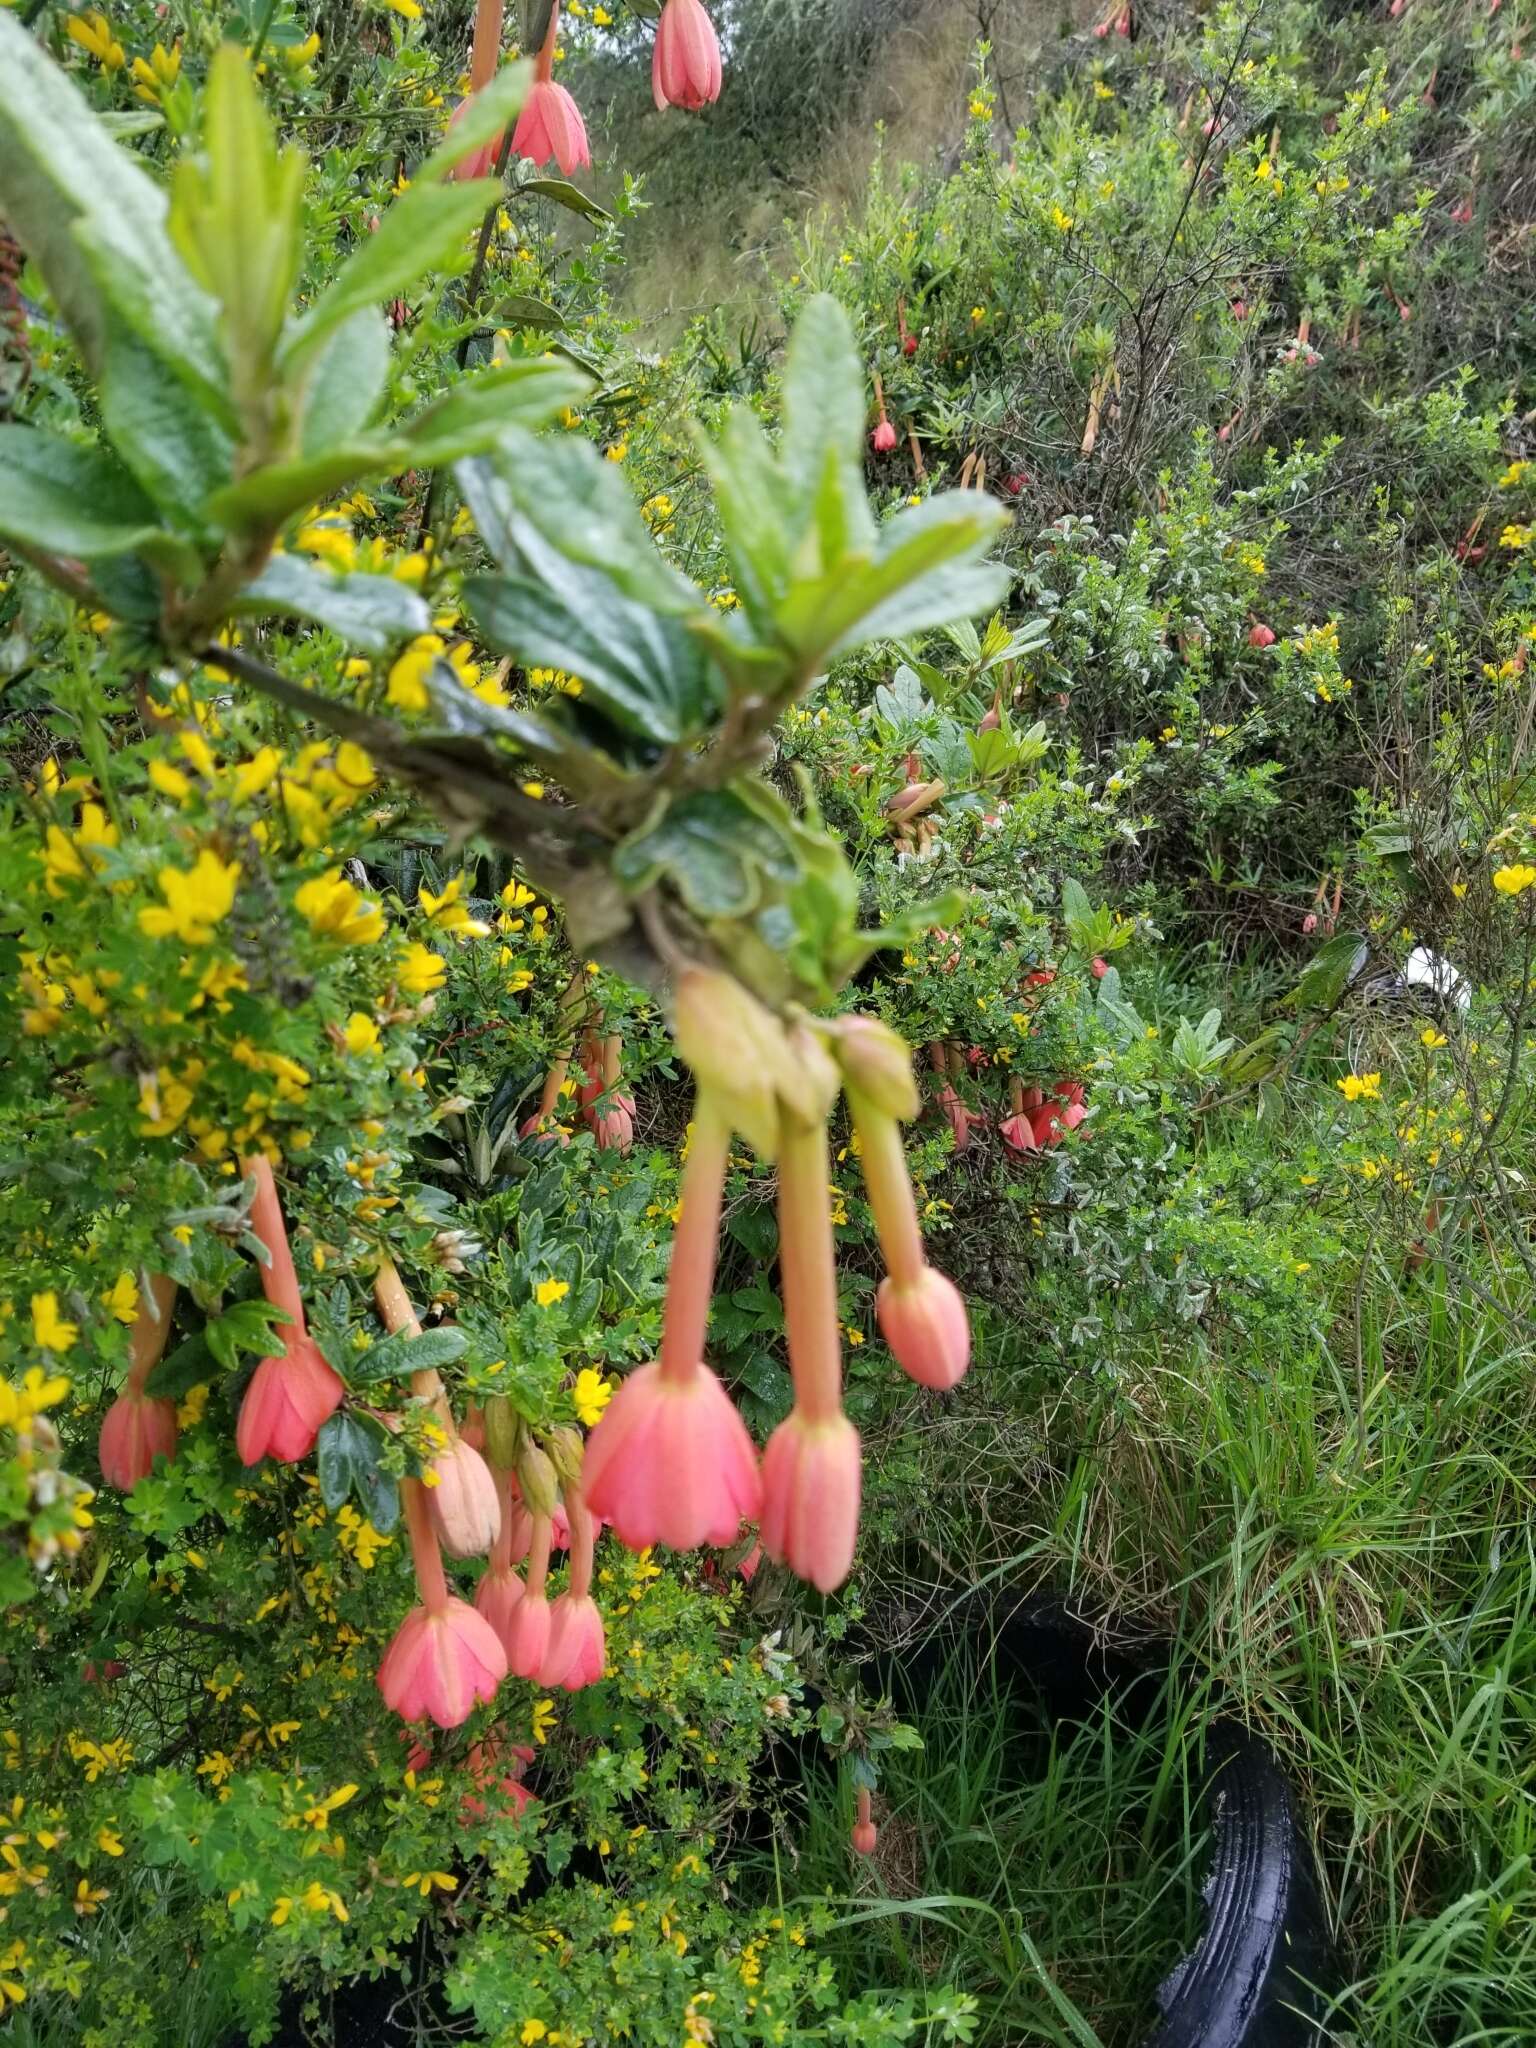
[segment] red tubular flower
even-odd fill
[[[459,1726],[479,1701],[490,1700],[507,1671],[507,1657],[493,1627],[473,1606],[449,1594],[425,1496],[427,1489],[414,1479],[402,1483],[402,1500],[421,1600],[401,1624],[379,1668],[377,1683],[386,1704],[408,1721],[429,1719],[444,1729]]]
[[[856,1796],[856,1820],[851,1832],[851,1845],[855,1853],[868,1856],[874,1851],[878,1840],[878,1831],[871,1817],[871,1794],[868,1787],[859,1786]]]
[[[826,1593],[841,1583],[851,1569],[857,1533],[861,1478],[860,1438],[842,1410],[840,1345],[834,1253],[828,1195],[830,1172],[825,1124],[800,1129],[786,1115],[780,1150],[778,1206],[781,1280],[796,1405],[771,1436],[763,1459],[760,1537],[765,1552]]]
[[[537,1677],[548,1650],[551,1608],[545,1589],[551,1548],[550,1517],[534,1512],[526,1586],[510,1617],[505,1647],[507,1667],[513,1675],[530,1680]]]
[[[558,0],[551,13],[545,41],[536,60],[535,76],[513,133],[513,150],[520,156],[540,166],[553,158],[564,176],[569,177],[575,169],[589,167],[591,160],[587,134],[581,113],[568,90],[553,81],[553,62],[559,16]]]
[[[460,1807],[461,1818],[468,1824],[483,1822],[493,1806],[506,1816],[519,1817],[535,1797],[522,1781],[525,1769],[534,1761],[535,1751],[526,1745],[509,1744],[499,1728],[471,1747],[464,1764],[478,1792],[464,1795]]]
[[[658,111],[673,106],[695,111],[718,99],[722,82],[722,65],[719,39],[701,0],[666,0],[657,26],[652,67],[653,97]]]
[[[871,447],[876,454],[884,454],[892,452],[897,444],[897,436],[895,426],[883,414],[871,434]]]
[[[307,1457],[322,1425],[342,1402],[344,1386],[307,1332],[300,1292],[270,1163],[261,1155],[244,1162],[244,1171],[257,1181],[250,1217],[250,1229],[267,1250],[269,1262],[259,1270],[266,1299],[284,1311],[290,1321],[279,1334],[283,1351],[259,1363],[243,1398],[236,1432],[237,1449],[245,1465],[252,1465],[269,1455],[288,1463]]]
[[[126,1493],[152,1471],[155,1456],[173,1459],[177,1438],[176,1401],[146,1394],[145,1385],[167,1344],[177,1284],[166,1275],[152,1275],[148,1296],[141,1303],[129,1338],[130,1363],[123,1390],[103,1420],[97,1452],[104,1480]]]
[[[713,1276],[730,1129],[703,1095],[696,1102],[694,1127],[683,1179],[681,1212],[672,1250],[660,1356],[627,1378],[587,1440],[582,1488],[590,1511],[608,1522],[623,1543],[636,1550],[659,1544],[678,1550],[733,1542],[743,1521],[757,1518],[761,1495],[755,1448],[722,1383],[702,1361]]]
[[[607,1651],[601,1614],[591,1596],[596,1528],[578,1485],[567,1482],[565,1495],[570,1537],[570,1576],[567,1590],[551,1604],[548,1646],[538,1677],[539,1685],[574,1691],[603,1677]]]

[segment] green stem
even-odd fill
[[[450,1597],[437,1541],[432,1525],[425,1487],[420,1480],[406,1479],[401,1485],[402,1500],[417,1582],[423,1603],[430,1613],[437,1614],[445,1610]]]
[[[490,1469],[496,1485],[500,1510],[500,1525],[489,1558],[490,1569],[510,1572],[511,1558],[514,1509],[511,1486],[512,1475],[509,1469],[492,1465]]]
[[[831,1421],[841,1414],[841,1361],[835,1262],[829,1195],[830,1166],[825,1125],[798,1131],[785,1120],[781,1145],[778,1200],[781,1282],[787,1322],[788,1345],[797,1409],[810,1422]]]
[[[916,1282],[927,1262],[899,1126],[896,1119],[879,1111],[870,1101],[850,1091],[849,1100],[860,1148],[862,1170],[880,1244],[890,1276],[898,1288]]]
[[[696,1098],[693,1129],[682,1184],[680,1214],[671,1254],[660,1357],[661,1377],[675,1383],[686,1383],[702,1362],[715,1269],[724,1179],[729,1149],[729,1127],[705,1095]]]

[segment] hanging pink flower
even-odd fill
[[[545,41],[536,60],[535,76],[513,133],[513,149],[519,156],[541,166],[553,158],[562,174],[568,178],[577,168],[589,167],[591,160],[587,134],[582,115],[568,90],[553,80],[553,63],[559,16],[558,0],[551,13]]]
[[[718,36],[701,0],[666,0],[656,30],[652,69],[653,95],[658,111],[673,106],[695,111],[718,99],[722,82],[722,63]]]
[[[377,1683],[386,1704],[408,1721],[428,1719],[444,1729],[461,1725],[478,1701],[490,1700],[507,1671],[507,1657],[492,1625],[469,1604],[449,1593],[421,1481],[405,1480],[400,1491],[421,1601],[401,1624],[379,1668]]]
[[[532,1532],[526,1584],[522,1595],[513,1608],[507,1626],[505,1649],[507,1666],[512,1675],[531,1680],[538,1677],[548,1649],[551,1609],[546,1590],[551,1541],[549,1516],[535,1512],[532,1518]]]
[[[267,1250],[269,1262],[258,1270],[265,1298],[285,1312],[289,1322],[277,1333],[283,1351],[259,1363],[244,1396],[237,1424],[236,1444],[243,1463],[253,1465],[267,1455],[289,1463],[309,1455],[321,1426],[338,1407],[346,1389],[307,1331],[301,1296],[270,1163],[262,1154],[244,1162],[244,1171],[257,1182],[250,1217],[250,1229]]]
[[[660,1357],[626,1378],[588,1439],[585,1453],[583,1489],[587,1505],[633,1550],[660,1544],[676,1549],[732,1543],[743,1520],[755,1520],[761,1497],[756,1451],[723,1385],[702,1361],[730,1130],[701,1097],[684,1174],[680,1217],[672,1251]]]
[[[595,1540],[594,1524],[578,1485],[566,1485],[566,1503],[570,1534],[570,1576],[568,1589],[551,1604],[548,1645],[537,1683],[573,1691],[601,1679],[607,1658],[602,1616],[591,1595]]]
[[[140,1304],[129,1338],[130,1363],[123,1389],[103,1420],[97,1452],[104,1480],[126,1493],[151,1472],[156,1457],[173,1458],[177,1440],[177,1413],[175,1400],[147,1395],[145,1386],[167,1343],[177,1284],[166,1275],[153,1275],[148,1294]]]

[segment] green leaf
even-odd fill
[[[77,221],[72,232],[86,264],[115,320],[109,320],[106,341],[108,357],[118,344],[116,329],[125,328],[160,367],[172,367],[183,390],[225,433],[235,430],[236,420],[229,389],[229,375],[217,337],[214,304],[178,263],[177,269],[186,288],[179,290],[145,269],[131,230],[121,218],[105,214]],[[101,375],[105,360],[96,367]]]
[[[859,496],[862,501],[863,438],[867,404],[864,373],[848,318],[840,304],[827,293],[810,298],[796,321],[789,343],[783,376],[784,426],[780,446],[780,460],[792,498],[806,509],[824,485],[829,461],[851,468],[859,478]]]
[[[199,1330],[169,1351],[153,1368],[145,1385],[145,1393],[158,1398],[183,1399],[192,1387],[210,1380],[215,1375],[216,1362],[205,1332]]]
[[[234,443],[218,421],[199,408],[179,381],[166,375],[160,357],[110,312],[106,353],[98,383],[98,395],[107,431],[124,462],[167,517],[195,531],[203,524],[200,509],[210,494],[224,486],[233,471]]]
[[[564,407],[578,402],[591,390],[591,378],[561,358],[532,358],[484,370],[456,381],[444,397],[404,424],[401,448],[412,467],[452,462],[485,448],[510,428],[543,423]]]
[[[703,917],[739,917],[750,911],[761,898],[764,875],[784,884],[793,880],[798,870],[792,851],[772,825],[750,808],[734,790],[696,792],[668,805],[656,819],[619,845],[613,860],[613,872],[625,886],[638,893],[665,872],[691,909]]]
[[[784,482],[761,424],[748,407],[739,406],[732,409],[719,440],[711,441],[695,428],[695,438],[712,484],[733,580],[741,605],[761,634],[773,633],[776,609],[789,577],[790,546]]]
[[[346,1372],[348,1379],[360,1383],[370,1383],[390,1378],[401,1379],[416,1371],[436,1370],[461,1358],[468,1349],[468,1340],[463,1331],[452,1326],[422,1331],[419,1335],[402,1332],[385,1337],[364,1353],[347,1363]]]
[[[498,302],[495,313],[496,322],[503,325],[557,332],[565,331],[567,323],[563,315],[554,307],[531,295],[512,294]]]
[[[232,1303],[206,1324],[204,1334],[214,1357],[228,1370],[236,1366],[240,1352],[249,1352],[259,1357],[271,1356],[280,1347],[282,1340],[276,1333],[289,1322],[284,1312],[260,1297]]]
[[[331,1512],[339,1508],[354,1488],[370,1522],[380,1534],[390,1534],[399,1517],[398,1481],[380,1468],[379,1453],[387,1439],[380,1425],[343,1407],[323,1423],[316,1440],[317,1475],[322,1501]]]
[[[153,538],[160,529],[156,510],[121,465],[106,453],[24,425],[0,423],[0,535],[48,551],[85,559],[129,553]]]
[[[372,422],[387,392],[391,351],[391,330],[383,314],[373,307],[364,307],[337,326],[311,359],[301,405],[300,454],[310,458],[359,435]]]
[[[602,573],[567,561],[548,548],[535,568],[542,580],[496,574],[471,578],[464,587],[464,602],[484,640],[528,665],[550,666],[580,677],[584,702],[595,704],[628,731],[666,745],[698,731],[710,693],[702,652],[683,626],[625,598]]]
[[[413,188],[439,183],[462,160],[496,139],[522,109],[533,74],[533,65],[528,59],[503,65],[491,82],[478,91],[450,127],[444,140],[415,174]],[[496,197],[499,189],[492,181],[479,181],[489,187],[489,196]],[[489,200],[484,195],[480,202],[483,211]]]
[[[608,222],[613,216],[593,198],[566,179],[550,176],[527,179],[515,187],[510,196],[514,198],[529,195],[546,198],[595,222]]]
[[[1296,1008],[1330,1010],[1338,1003],[1349,984],[1364,966],[1369,956],[1369,948],[1357,933],[1338,933],[1322,945],[1304,971],[1287,1000]]]
[[[276,531],[292,513],[324,499],[344,484],[357,482],[400,468],[401,445],[383,434],[361,435],[294,462],[266,465],[239,482],[215,491],[202,507],[205,516],[225,529],[260,528]]]
[[[458,481],[483,535],[499,559],[515,551],[519,516],[569,559],[601,569],[624,594],[658,611],[681,615],[701,609],[704,601],[696,586],[666,563],[618,466],[606,461],[583,435],[552,435],[541,439],[518,427],[504,434],[494,452],[460,471]]]
[[[333,631],[345,643],[368,655],[383,655],[401,641],[431,630],[431,610],[420,594],[390,576],[364,574],[338,574],[288,554],[272,557],[259,577],[242,589],[231,608],[239,616],[293,615]]]
[[[134,278],[122,278],[119,297],[159,292],[166,312],[155,350],[178,375],[195,380],[220,358],[213,335],[214,306],[187,273],[168,235],[166,196],[131,153],[116,146],[75,85],[15,17],[0,8],[0,201],[10,226],[42,273],[93,374],[101,372],[106,338],[106,303],[88,251],[73,231],[78,222],[101,228]],[[178,357],[171,337],[193,337],[193,358]]]
[[[281,371],[290,376],[308,362],[322,343],[340,326],[364,308],[375,308],[402,294],[430,271],[454,274],[468,267],[473,253],[467,237],[501,190],[493,180],[446,184],[427,181],[425,173],[384,215],[379,229],[362,240],[328,288],[293,330],[278,357]]]

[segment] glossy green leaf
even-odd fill
[[[1334,935],[1320,947],[1303,973],[1288,999],[1294,1006],[1304,1009],[1331,1009],[1338,1003],[1349,984],[1362,970],[1369,956],[1369,947],[1357,932],[1347,932]]]
[[[243,587],[232,608],[236,615],[264,617],[289,614],[329,629],[345,644],[366,655],[383,655],[404,640],[431,630],[431,610],[419,593],[392,577],[362,573],[341,575],[292,555],[273,556],[257,579]]]
[[[386,1441],[382,1427],[370,1419],[344,1408],[336,1412],[321,1427],[316,1442],[316,1471],[321,1497],[327,1508],[335,1512],[355,1490],[371,1524],[382,1534],[389,1534],[399,1518],[398,1481],[381,1469],[379,1455]]]
[[[106,429],[123,461],[168,518],[195,531],[205,525],[200,509],[207,497],[228,483],[234,463],[234,442],[217,421],[190,399],[185,385],[166,374],[161,358],[108,310],[106,350],[97,392]]]
[[[0,535],[51,552],[88,559],[132,552],[154,537],[160,527],[155,508],[120,464],[106,453],[27,426],[0,423]]]
[[[708,693],[703,656],[683,627],[628,600],[602,574],[549,553],[552,560],[538,582],[529,577],[490,575],[469,579],[463,592],[466,606],[485,642],[525,664],[558,668],[582,679],[584,703],[594,703],[632,735],[665,745],[698,731]]]
[[[500,557],[515,547],[518,515],[568,558],[603,570],[623,593],[657,610],[682,615],[703,608],[703,595],[663,558],[619,467],[605,460],[583,435],[554,435],[541,439],[519,428],[504,434],[494,452],[473,465],[473,474],[458,479],[485,537]]]
[[[406,423],[401,432],[402,447],[410,464],[425,466],[452,462],[486,448],[510,428],[543,423],[564,407],[578,402],[591,390],[591,380],[567,361],[556,358],[532,358],[486,369],[457,381],[442,398]]]
[[[796,875],[796,860],[783,838],[732,789],[698,792],[671,803],[660,816],[621,844],[612,861],[615,874],[632,891],[640,891],[665,873],[692,910],[702,917],[733,917],[747,914],[761,898],[764,876],[787,883]]]
[[[177,374],[197,380],[218,357],[212,301],[200,292],[177,255],[167,230],[166,195],[130,152],[115,144],[77,88],[14,15],[0,8],[0,210],[38,267],[93,372],[101,369],[106,335],[106,305],[95,269],[106,236],[132,274],[135,293],[160,293],[166,311],[157,351]],[[83,222],[97,236],[91,255],[73,230]],[[177,337],[192,348],[191,357],[176,355]],[[120,295],[131,290],[125,276]]]
[[[601,204],[568,180],[552,176],[532,178],[524,181],[515,188],[512,197],[530,195],[546,198],[563,207],[595,222],[612,220],[612,215]]]
[[[422,1331],[418,1334],[399,1332],[385,1337],[364,1352],[348,1361],[346,1369],[348,1378],[358,1383],[373,1383],[387,1378],[404,1379],[415,1371],[438,1370],[459,1360],[468,1349],[468,1340],[463,1331],[454,1326]]]
[[[387,392],[391,351],[391,332],[384,314],[372,307],[362,308],[335,328],[312,359],[302,399],[299,453],[307,459],[358,436],[373,422]]]

